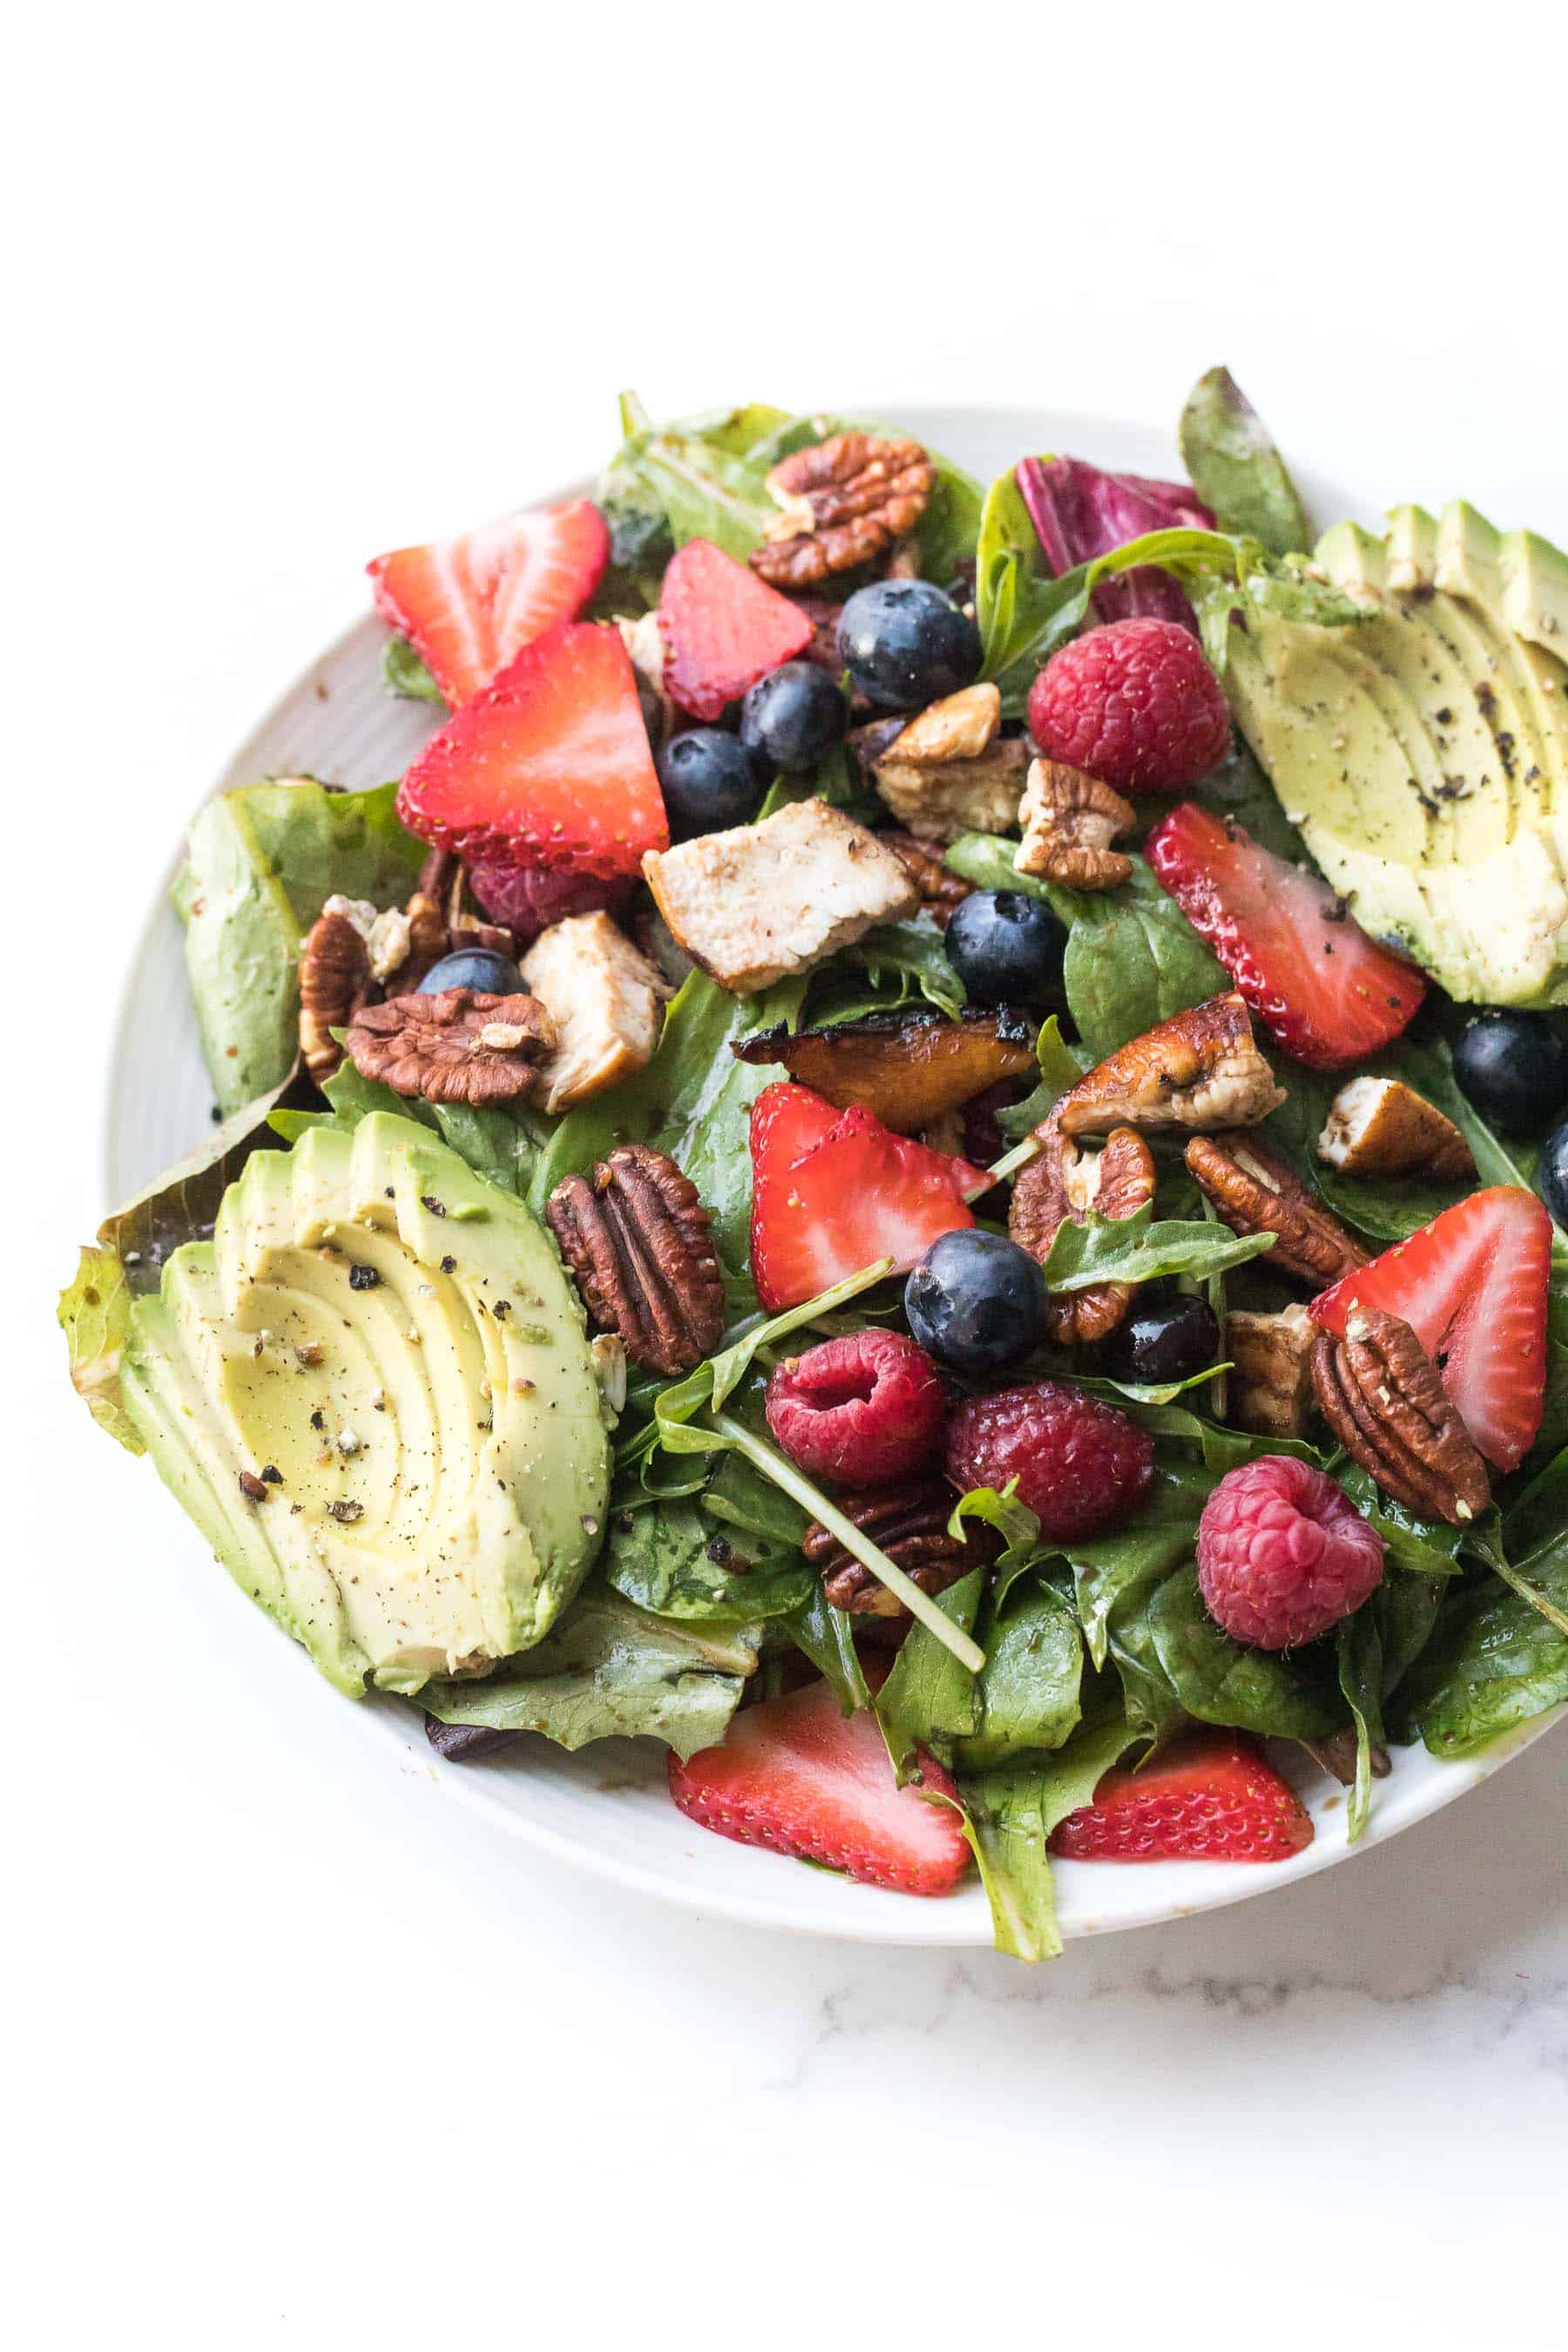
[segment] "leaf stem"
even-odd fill
[[[987,1171],[994,1181],[1000,1181],[1010,1177],[1039,1153],[1040,1145],[1037,1136],[1032,1134],[1024,1139]]]

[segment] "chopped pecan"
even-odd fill
[[[1272,1233],[1278,1236],[1268,1259],[1269,1266],[1321,1289],[1368,1263],[1368,1256],[1341,1223],[1317,1199],[1284,1160],[1246,1131],[1229,1131],[1212,1136],[1194,1136],[1184,1154],[1189,1171],[1224,1222],[1237,1234]]]
[[[555,1032],[547,1011],[537,1000],[525,994],[498,995],[458,988],[430,994],[405,994],[361,1009],[348,1030],[345,1048],[361,1076],[384,1083],[403,1096],[479,1107],[517,1099],[536,1087],[540,1065],[555,1050]]]
[[[952,1537],[948,1525],[956,1498],[952,1489],[934,1478],[904,1490],[853,1493],[838,1498],[843,1512],[927,1594],[940,1593],[977,1566],[991,1566],[1001,1547],[997,1532],[984,1522],[965,1521],[965,1538]],[[832,1605],[853,1614],[907,1623],[909,1615],[903,1606],[828,1529],[813,1520],[800,1547],[807,1561],[821,1571],[825,1596]]]
[[[1310,1358],[1317,1333],[1305,1307],[1295,1302],[1278,1312],[1233,1311],[1225,1318],[1224,1353],[1235,1367],[1227,1418],[1245,1430],[1274,1437],[1296,1436],[1300,1433],[1311,1393]]]
[[[1466,1525],[1485,1510],[1490,1500],[1489,1473],[1443,1389],[1437,1370],[1407,1323],[1382,1311],[1359,1305],[1352,1312],[1342,1341],[1324,1331],[1312,1349],[1311,1377],[1319,1408],[1340,1441],[1389,1496],[1424,1516]]]
[[[1062,1130],[1067,1134],[1103,1134],[1123,1122],[1144,1131],[1180,1129],[1205,1130],[1254,1124],[1286,1100],[1254,1041],[1248,1012],[1239,994],[1228,993],[1179,1013],[1112,1053],[1080,1080],[1060,1104]]]
[[[341,1064],[343,1050],[331,1034],[333,1029],[346,1029],[375,993],[369,952],[362,929],[345,911],[322,912],[305,938],[300,960],[300,1043],[305,1067],[319,1086],[332,1076]]]
[[[966,831],[1008,832],[1016,825],[1019,797],[1031,755],[1025,740],[1002,737],[1000,693],[994,683],[979,683],[940,700],[907,722],[881,719],[855,731],[850,744],[885,803],[904,826],[927,841],[942,845]]]
[[[944,866],[942,842],[900,830],[890,830],[880,835],[885,845],[898,856],[920,891],[921,904],[931,915],[938,927],[944,928],[957,907],[969,896],[973,887]]]
[[[1036,1133],[1040,1150],[1020,1171],[1013,1185],[1008,1230],[1013,1240],[1043,1263],[1061,1224],[1068,1220],[1081,1223],[1090,1210],[1109,1218],[1130,1216],[1154,1197],[1155,1168],[1152,1153],[1141,1136],[1126,1126],[1113,1129],[1099,1153],[1084,1152],[1062,1131],[1059,1102]],[[1048,1297],[1045,1318],[1046,1335],[1057,1345],[1088,1344],[1105,1337],[1122,1320],[1134,1296],[1135,1285],[1108,1283]]]
[[[1441,1111],[1401,1080],[1362,1076],[1342,1087],[1331,1105],[1316,1150],[1322,1161],[1347,1173],[1394,1178],[1417,1173],[1442,1181],[1464,1179],[1475,1172],[1474,1156],[1463,1134]]]
[[[545,1204],[544,1215],[595,1323],[619,1338],[631,1362],[668,1377],[690,1369],[716,1348],[724,1329],[724,1290],[707,1212],[691,1182],[670,1158],[644,1144],[619,1146],[585,1178],[571,1175],[555,1187]]]
[[[465,868],[450,852],[437,849],[429,853],[406,907],[407,941],[405,959],[387,977],[395,977],[399,992],[416,991],[435,964],[447,954],[463,947],[492,949],[510,957],[515,950],[514,936],[509,929],[489,922],[467,903],[468,883]]]
[[[765,486],[782,510],[750,559],[762,578],[779,588],[806,588],[872,561],[911,532],[922,515],[936,478],[934,468],[919,443],[847,431],[791,454],[770,471]]]
[[[1024,835],[1014,860],[1020,874],[1047,877],[1068,887],[1089,892],[1110,889],[1128,880],[1132,871],[1131,859],[1110,845],[1137,822],[1133,807],[1111,787],[1082,769],[1038,758],[1030,766],[1018,818]]]

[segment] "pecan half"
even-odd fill
[[[1170,1129],[1207,1130],[1254,1124],[1287,1099],[1254,1041],[1248,1012],[1239,994],[1228,993],[1179,1013],[1111,1054],[1080,1080],[1060,1104],[1062,1130],[1068,1134],[1103,1134],[1122,1122],[1145,1131]]]
[[[514,936],[509,929],[489,923],[467,905],[467,875],[460,862],[448,851],[437,849],[429,853],[405,909],[408,927],[407,955],[395,975],[399,992],[416,991],[436,962],[458,947],[491,948],[510,957],[515,951]]]
[[[932,838],[921,838],[909,831],[892,830],[879,835],[885,845],[899,857],[919,889],[922,907],[928,909],[938,926],[944,929],[957,906],[968,897],[974,887],[944,866],[942,843]]]
[[[383,1082],[403,1096],[479,1107],[517,1099],[536,1087],[540,1065],[555,1050],[555,1031],[547,1011],[535,998],[521,994],[501,996],[458,988],[430,994],[405,994],[361,1009],[347,1032],[346,1051],[361,1076]]]
[[[670,1158],[644,1144],[619,1146],[585,1178],[573,1174],[553,1188],[543,1213],[595,1323],[620,1339],[631,1361],[668,1377],[692,1368],[718,1346],[724,1325],[724,1287],[712,1241],[710,1217],[691,1182]]]
[[[956,1496],[941,1480],[931,1480],[901,1491],[850,1494],[838,1498],[842,1510],[927,1594],[940,1593],[977,1566],[991,1566],[1000,1550],[1000,1535],[984,1522],[965,1521],[966,1538],[955,1539],[947,1529]],[[853,1614],[907,1624],[907,1610],[829,1530],[814,1519],[802,1540],[802,1554],[822,1573],[825,1596],[832,1605]]]
[[[1310,1359],[1317,1334],[1306,1307],[1295,1302],[1279,1312],[1232,1311],[1226,1317],[1223,1352],[1234,1367],[1227,1419],[1248,1432],[1276,1437],[1297,1436],[1302,1428],[1311,1391]]]
[[[1401,1080],[1363,1076],[1351,1081],[1333,1097],[1316,1149],[1321,1160],[1347,1173],[1394,1178],[1418,1173],[1438,1180],[1459,1180],[1475,1173],[1475,1160],[1469,1145],[1458,1127],[1433,1105]]]
[[[319,1086],[332,1076],[341,1065],[343,1049],[331,1034],[333,1029],[346,1029],[375,993],[369,951],[363,931],[346,912],[322,912],[305,938],[300,961],[300,1044],[306,1068]]]
[[[1061,1129],[1059,1102],[1036,1134],[1041,1149],[1022,1169],[1014,1182],[1009,1213],[1010,1237],[1042,1263],[1064,1221],[1081,1223],[1091,1209],[1104,1217],[1127,1217],[1153,1198],[1156,1173],[1152,1155],[1142,1137],[1127,1126],[1113,1129],[1098,1153],[1081,1151]],[[1105,1337],[1123,1319],[1137,1286],[1123,1283],[1109,1283],[1049,1296],[1043,1322],[1047,1337],[1058,1346],[1088,1344]]]
[[[765,485],[781,510],[749,561],[763,579],[780,588],[805,588],[868,562],[911,532],[923,513],[937,476],[924,450],[914,441],[847,431],[794,453],[770,470]]]
[[[1191,1138],[1184,1153],[1187,1168],[1225,1223],[1240,1235],[1271,1232],[1279,1237],[1268,1255],[1268,1265],[1321,1289],[1369,1262],[1368,1256],[1336,1217],[1321,1204],[1284,1160],[1249,1133],[1235,1131]]]
[[[1135,810],[1119,793],[1084,770],[1038,758],[1031,764],[1018,815],[1024,836],[1015,856],[1015,868],[1021,874],[1042,877],[1082,891],[1103,891],[1127,881],[1132,871],[1131,859],[1110,845],[1136,824]]]
[[[1311,1376],[1319,1408],[1342,1444],[1393,1499],[1426,1517],[1463,1526],[1485,1511],[1490,1500],[1489,1473],[1442,1387],[1436,1368],[1408,1325],[1386,1313],[1362,1306],[1353,1309],[1343,1340],[1322,1332],[1311,1351]]]

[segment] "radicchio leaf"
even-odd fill
[[[1018,463],[1015,478],[1037,534],[1047,564],[1057,576],[1152,530],[1184,527],[1213,530],[1215,519],[1187,485],[1105,471],[1073,457],[1026,458]],[[1152,566],[1142,566],[1100,583],[1092,593],[1095,612],[1103,623],[1133,615],[1172,619],[1196,633],[1196,619],[1186,593],[1170,575]]]

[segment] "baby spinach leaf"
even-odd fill
[[[603,1560],[605,1580],[626,1599],[660,1616],[689,1621],[744,1622],[790,1613],[808,1601],[815,1576],[795,1547],[746,1549],[725,1534],[697,1500],[677,1501],[612,1509]]]
[[[1356,1507],[1384,1539],[1389,1561],[1405,1571],[1436,1578],[1452,1578],[1459,1572],[1458,1550],[1466,1539],[1463,1530],[1424,1517],[1385,1495],[1365,1470],[1344,1455],[1330,1459],[1326,1465]]]
[[[445,697],[432,672],[408,639],[395,635],[388,639],[383,659],[383,678],[389,691],[402,698],[421,700],[445,711]]]
[[[866,934],[848,954],[865,969],[874,983],[880,983],[887,975],[897,974],[906,982],[905,996],[913,992],[950,1017],[956,1017],[966,1003],[966,992],[945,951],[942,933],[930,915],[922,915],[881,926]]]
[[[1052,1292],[1071,1292],[1105,1282],[1142,1283],[1181,1275],[1205,1276],[1266,1254],[1276,1238],[1270,1234],[1237,1235],[1223,1225],[1207,1221],[1154,1220],[1152,1202],[1125,1218],[1106,1218],[1089,1211],[1081,1224],[1064,1218],[1042,1263],[1046,1283]]]
[[[227,1115],[282,1084],[298,1051],[298,964],[302,938],[333,892],[387,907],[403,902],[412,890],[426,851],[397,821],[394,783],[360,793],[334,793],[309,779],[263,782],[217,795],[200,810],[188,830],[186,856],[173,886],[174,903],[184,929],[186,962],[205,1056],[218,1106]]]
[[[785,1620],[785,1628],[798,1647],[833,1688],[845,1717],[870,1704],[870,1695],[853,1640],[853,1618],[826,1601],[819,1583],[814,1582],[814,1590],[803,1606]]]
[[[1195,1565],[1173,1573],[1151,1594],[1138,1638],[1146,1643],[1181,1707],[1201,1720],[1263,1735],[1311,1738],[1332,1729],[1343,1717],[1333,1693],[1331,1661],[1311,1650],[1292,1654],[1271,1653],[1243,1646],[1215,1623],[1202,1601]],[[1131,1638],[1133,1628],[1122,1628],[1124,1638]]]
[[[924,1747],[945,1761],[951,1755],[952,1741],[976,1729],[980,1715],[980,1685],[926,1626],[917,1624],[903,1637],[891,1667],[874,1702],[900,1785],[909,1778],[915,1748]],[[967,1633],[973,1630],[981,1599],[983,1577],[977,1569],[936,1597],[939,1609]]]
[[[701,1628],[658,1618],[595,1582],[584,1590],[543,1640],[485,1681],[433,1681],[420,1694],[420,1705],[440,1722],[538,1733],[570,1751],[608,1736],[652,1737],[683,1758],[721,1740],[757,1659],[758,1628],[745,1625]]]
[[[1079,1723],[1084,1645],[1070,1604],[1049,1585],[1037,1584],[1013,1597],[993,1618],[985,1636],[986,1664],[977,1684],[979,1719],[957,1750],[960,1769],[983,1772],[1026,1752],[1058,1748]]]
[[[1058,1957],[1061,1951],[1048,1853],[1049,1834],[1066,1816],[1091,1802],[1098,1784],[1139,1737],[1135,1727],[1120,1717],[1084,1726],[1056,1753],[1021,1757],[985,1771],[964,1775],[960,1784],[967,1834],[992,1911],[996,1950],[1036,1962]]]
[[[1183,458],[1194,487],[1225,531],[1251,535],[1272,555],[1309,550],[1312,544],[1310,525],[1288,469],[1258,415],[1226,368],[1220,365],[1207,372],[1192,389],[1181,416],[1180,438]]]
[[[549,1136],[551,1124],[542,1114],[522,1103],[489,1108],[428,1103],[418,1097],[404,1097],[379,1081],[365,1079],[346,1058],[321,1089],[339,1124],[351,1129],[373,1111],[393,1112],[430,1127],[478,1172],[520,1198],[525,1197],[540,1154]]]

